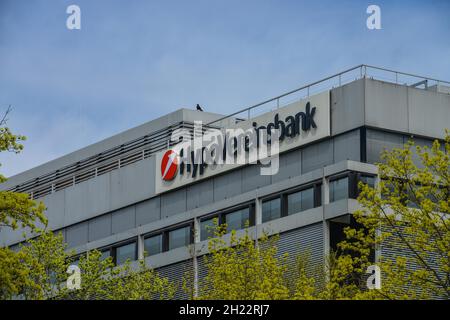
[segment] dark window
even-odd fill
[[[215,224],[215,222],[219,218],[217,217],[213,217],[208,219],[207,219],[200,222],[200,233],[201,241],[209,239],[213,237],[214,237],[215,230],[217,226],[217,222]]]
[[[362,225],[358,223],[352,215],[346,215],[338,217],[332,220],[328,220],[329,226],[329,239],[330,249],[335,252],[339,255],[343,253],[348,254],[355,256],[355,251],[342,251],[342,249],[338,244],[345,240],[348,241],[353,241],[347,239],[344,229],[347,227],[357,230],[364,230],[367,235],[368,230]],[[375,261],[375,252],[374,248],[371,248],[369,260],[373,262]]]
[[[111,256],[111,252],[110,249],[106,249],[108,250],[102,250],[101,253],[100,260],[102,261],[106,259]]]
[[[264,222],[276,219],[281,217],[281,201],[280,197],[274,199],[265,201],[262,204],[262,222]]]
[[[115,247],[115,259],[116,265],[119,265],[124,263],[128,260],[133,261],[137,259],[136,255],[137,251],[136,248],[136,242],[131,242],[133,243],[130,243],[118,246]]]
[[[163,238],[162,234],[158,234],[144,239],[144,249],[147,255],[149,256],[161,253],[163,250]]]
[[[349,185],[348,180],[349,182],[348,176],[330,181],[329,185],[330,197],[330,202],[332,202],[337,201],[341,199],[345,199],[349,197]]]
[[[375,176],[363,175],[361,175],[359,179],[362,183],[369,185],[369,187],[374,188],[375,184]]]
[[[294,214],[314,207],[314,190],[313,188],[309,188],[301,191],[290,194],[287,197],[287,201],[288,215]]]
[[[233,230],[237,230],[245,228],[246,226],[250,224],[250,209],[251,208],[247,207],[230,213],[225,214],[224,217],[225,222],[227,225],[227,232],[231,232]]]
[[[168,232],[168,249],[170,250],[181,247],[189,245],[191,242],[191,226],[187,226],[185,227],[179,228]]]

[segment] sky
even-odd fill
[[[228,114],[356,65],[365,63],[450,81],[450,1],[365,1],[361,0],[347,1],[186,0],[182,1],[106,0],[0,0],[0,110],[2,114],[10,104],[13,109],[7,124],[15,132],[27,136],[24,150],[20,155],[0,153],[1,174],[11,176],[183,107],[193,109],[198,102],[207,111]],[[381,8],[381,30],[369,30],[366,26],[367,8],[372,3]],[[66,26],[67,6],[77,4],[81,11],[81,30],[69,30]]]

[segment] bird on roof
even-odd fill
[[[203,111],[203,110],[199,104],[196,105],[196,110],[199,111]]]

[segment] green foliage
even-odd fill
[[[357,221],[365,227],[366,231],[346,228],[347,240],[339,245],[350,253],[340,259],[348,259],[348,269],[343,273],[353,271],[362,278],[365,268],[370,264],[369,257],[371,250],[384,247],[399,252],[396,259],[381,255],[377,261],[382,273],[382,290],[366,290],[355,294],[354,297],[362,298],[409,299],[440,297],[450,297],[450,221],[448,217],[450,205],[450,136],[447,130],[444,146],[435,140],[431,149],[419,146],[415,148],[420,164],[415,163],[413,151],[414,143],[410,142],[403,148],[384,152],[382,156],[383,162],[378,165],[380,180],[376,189],[362,184],[359,199],[362,209],[353,214]]]
[[[19,227],[23,228],[28,227],[35,230],[35,223],[40,222],[45,225],[46,223],[46,219],[44,213],[45,208],[43,204],[30,200],[28,194],[5,191],[0,191],[0,227],[9,227],[15,229]],[[0,152],[11,152],[18,153],[22,151],[23,149],[22,141],[26,140],[25,136],[13,134],[9,128],[6,125],[8,115],[11,111],[11,107],[9,107],[0,121]],[[0,174],[0,184],[7,180],[4,176]]]
[[[68,289],[66,284],[70,275],[67,272],[68,267],[75,262],[73,256],[74,252],[69,252],[61,234],[55,234],[51,232],[44,232],[36,238],[28,241],[26,245],[22,246],[19,252],[8,257],[8,264],[14,272],[9,272],[1,275],[15,276],[16,280],[12,279],[6,283],[19,285],[15,288],[5,287],[2,299],[12,298],[20,293],[22,298],[36,300],[48,299],[57,300],[93,300],[98,299],[121,300],[166,299],[172,299],[177,287],[166,278],[160,277],[158,273],[147,266],[143,260],[134,264],[129,261],[119,266],[114,266],[111,257],[104,259],[98,250],[94,250],[80,256],[77,263],[81,271],[81,289]]]
[[[14,229],[21,228],[28,228],[37,232],[36,223],[40,223],[45,226],[47,222],[44,213],[45,208],[43,204],[31,200],[27,194],[1,190],[0,193],[0,233],[3,228],[10,228]],[[0,298],[2,299],[16,294],[20,291],[22,286],[27,286],[31,287],[34,284],[29,282],[28,271],[21,262],[26,258],[23,253],[17,253],[6,248],[0,248]],[[23,136],[13,134],[10,129],[6,127],[7,117],[11,110],[10,106],[0,121],[0,152],[10,152],[19,153],[23,148],[21,142],[27,139]],[[7,180],[4,176],[0,174],[0,184]]]
[[[251,237],[246,228],[244,236],[238,237],[234,231],[225,237],[226,229],[226,224],[215,227],[215,237],[209,241],[209,255],[204,256],[207,275],[199,281],[199,299],[288,299],[289,291],[284,278],[286,267],[282,259],[277,258],[277,237],[268,237],[264,234],[256,243]]]

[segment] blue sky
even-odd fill
[[[29,136],[22,155],[0,154],[1,172],[10,176],[182,107],[192,108],[199,102],[207,111],[229,113],[355,65],[362,63],[371,64],[448,80],[450,76],[450,1],[276,1],[254,0],[201,1],[75,0],[41,1],[0,0],[0,111],[11,104],[14,109],[8,124],[14,131]],[[82,30],[67,30],[66,25],[66,7],[75,3],[81,7]],[[367,30],[366,25],[368,4],[378,4],[381,9],[382,30]]]

